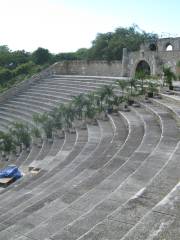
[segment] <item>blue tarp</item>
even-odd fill
[[[13,165],[12,166],[8,166],[3,169],[0,170],[0,178],[13,178],[15,180],[20,179],[18,178],[22,177],[22,175],[17,166]]]

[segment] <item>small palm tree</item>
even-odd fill
[[[72,104],[70,103],[71,104],[64,105],[63,113],[64,125],[66,129],[71,129],[73,125],[72,124],[75,118],[75,111]]]
[[[140,71],[136,71],[135,78],[138,83],[138,80],[140,80],[141,89],[140,94],[144,94],[145,91],[144,86],[144,80],[146,79],[147,75],[146,71],[142,70],[138,70]]]
[[[122,91],[122,95],[124,98],[125,91],[127,88],[129,84],[129,82],[125,80],[117,80],[116,83],[121,90]]]
[[[170,90],[174,89],[173,88],[173,80],[176,80],[176,76],[172,71],[170,67],[164,67],[163,70],[165,81],[165,83],[169,84],[168,85]]]
[[[34,114],[33,116],[33,120],[38,127],[43,129],[43,130],[45,134],[46,138],[51,139],[52,139],[53,135],[53,123],[52,118],[48,113],[44,113],[42,114]]]
[[[0,131],[0,150],[2,155],[6,154],[5,155],[5,157],[16,150],[16,146],[13,138],[11,134],[12,133],[7,132],[7,133]]]
[[[137,86],[138,82],[136,78],[132,78],[128,81],[129,83],[130,89],[130,93],[132,96],[134,89],[136,91],[137,90]]]
[[[53,122],[53,126],[54,130],[62,130],[63,126],[63,111],[64,107],[62,103],[61,105],[57,107],[50,112],[50,116],[51,116]]]
[[[78,96],[74,96],[72,100],[72,104],[75,110],[75,112],[80,120],[81,118],[82,120],[82,116],[83,108],[86,103],[86,99],[84,94],[79,94]]]
[[[16,144],[16,145],[20,147],[20,151],[22,151],[22,146],[26,146],[25,147],[27,150],[30,146],[31,142],[31,138],[30,129],[28,125],[24,123],[20,122],[16,122],[12,123],[9,129],[11,135],[14,139],[14,141]]]
[[[110,85],[104,85],[100,90],[98,93],[99,95],[101,105],[101,109],[102,111],[105,110],[105,111],[111,108],[112,108],[112,102],[114,95],[114,86]]]

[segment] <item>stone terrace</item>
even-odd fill
[[[118,115],[108,115],[108,121],[98,120],[98,125],[88,124],[85,130],[77,128],[75,133],[66,132],[64,140],[55,136],[52,143],[45,140],[39,148],[33,143],[30,153],[23,151],[19,157],[12,156],[8,163],[2,163],[5,165],[11,163],[18,165],[22,171],[26,172],[25,176],[4,189],[0,189],[0,240],[132,240],[148,240],[155,239],[178,240],[180,235],[180,163],[179,159],[180,153],[180,133],[179,129],[180,119],[180,97],[178,91],[173,91],[173,95],[161,94],[163,99],[153,99],[151,103],[141,102],[141,108],[131,108],[130,112],[119,111]],[[0,130],[6,131],[8,124],[16,120],[23,120],[32,125],[32,113],[41,113],[49,111],[60,103],[69,102],[76,95],[96,90],[105,84],[114,84],[116,78],[104,77],[54,75],[43,77],[28,86],[2,102],[0,106]],[[35,175],[27,174],[28,166],[35,166],[41,169],[39,173]]]

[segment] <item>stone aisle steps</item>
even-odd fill
[[[52,239],[75,239],[79,237],[87,231],[90,226],[96,225],[98,221],[101,222],[103,218],[105,218],[109,213],[113,211],[128,198],[131,194],[125,191],[121,191],[117,190],[119,186],[131,172],[135,168],[147,157],[154,148],[160,137],[157,133],[158,128],[157,121],[153,120],[155,125],[156,126],[150,125],[146,131],[143,142],[140,146],[138,151],[136,151],[122,167],[116,169],[115,173],[102,183],[97,189],[109,191],[111,189],[109,193],[103,202],[103,197],[99,204],[95,205],[92,211],[89,211],[85,216],[85,214],[80,218],[67,226],[64,230],[52,236]],[[73,208],[80,210],[84,210],[80,204],[76,204]],[[148,119],[149,117],[149,113],[146,117],[146,121],[147,127],[153,119]],[[153,135],[149,136],[150,128],[152,131],[156,132],[156,135],[153,140]],[[88,208],[87,202],[85,207]],[[147,152],[148,147],[150,152]],[[141,155],[141,162],[139,159]],[[83,226],[82,228],[79,226]],[[32,237],[33,239],[33,234]]]
[[[148,203],[152,202],[155,206],[143,216],[143,218],[124,236],[123,240],[128,240],[133,239],[133,240],[156,239],[163,239],[170,240],[177,239],[180,235],[180,230],[179,226],[180,220],[179,210],[180,204],[180,173],[179,175],[180,169],[179,155],[180,153],[180,144],[178,144],[176,149],[172,157],[164,167],[152,180],[149,184],[144,190],[140,196],[141,199],[144,199],[144,202]]]
[[[161,205],[166,205],[172,208],[173,203],[169,198],[168,192],[174,192],[173,186],[178,186],[180,178],[180,164],[179,160],[180,148],[180,144],[178,144],[172,157],[162,169],[152,180],[146,188],[142,193],[140,197],[144,197],[150,199],[154,204],[158,204],[154,208],[147,213],[144,218],[138,222],[135,226],[123,239],[132,239],[133,235],[135,237],[133,239],[144,239],[152,237],[159,239],[164,237],[169,240],[172,239],[177,239],[178,233],[180,234],[180,229],[179,232],[177,226],[178,226],[176,217],[171,224],[166,226],[166,220],[169,217],[164,215],[164,213],[169,215],[169,211],[161,211]],[[172,117],[179,123],[180,115],[179,108],[175,102],[170,102],[165,99],[158,100],[152,100],[157,104],[161,106],[171,113],[173,111]],[[180,195],[175,197],[176,205],[180,204]],[[147,228],[147,222],[149,226]],[[158,221],[155,220],[157,217]],[[146,226],[146,229],[143,227]]]
[[[125,183],[121,190],[126,191],[131,191],[134,189],[138,193],[126,202],[123,206],[108,217],[105,221],[98,225],[93,229],[86,235],[79,239],[90,239],[89,237],[92,236],[97,237],[92,239],[102,239],[99,237],[105,236],[109,239],[119,239],[130,230],[149,209],[152,208],[154,203],[150,197],[152,195],[149,195],[149,199],[145,197],[143,199],[143,192],[145,187],[148,183],[156,174],[167,162],[172,156],[176,148],[177,143],[179,138],[178,134],[173,134],[178,130],[175,123],[173,119],[172,120],[170,115],[168,119],[168,113],[161,110],[154,106],[152,107],[153,111],[157,111],[160,116],[161,116],[163,125],[163,136],[160,143],[156,150],[149,159],[151,161],[146,161]],[[166,156],[164,153],[164,149],[166,149]],[[171,130],[168,129],[170,123]],[[115,233],[112,232],[114,228]],[[105,231],[106,228],[109,231]]]
[[[84,150],[84,154],[87,154],[88,156],[88,152],[90,154],[96,149],[98,141],[100,140],[98,140],[100,136],[100,134],[98,138],[97,137],[98,131],[97,133],[98,128],[96,127],[92,127],[94,128],[90,130],[89,143],[85,146]],[[37,187],[36,183],[33,183],[29,185],[26,191],[28,190],[29,191],[30,189],[30,185],[32,190],[35,190],[35,187]],[[60,168],[56,168],[56,171],[52,173],[59,175]],[[62,164],[58,164],[60,165],[60,167],[64,165],[65,167],[66,165],[65,161],[62,161]],[[45,179],[43,178],[40,183],[43,184],[45,184]],[[49,192],[49,190],[47,189],[42,188],[41,190],[47,191],[48,194]],[[28,205],[27,201],[26,200],[25,205],[29,206]],[[67,159],[67,164],[69,163],[69,159]],[[52,174],[51,178],[48,178],[51,180],[52,177],[54,177]],[[94,134],[96,135],[96,139],[94,138]],[[33,196],[38,198],[38,196],[35,195]],[[72,157],[72,160],[70,158],[70,163],[73,159]],[[65,152],[66,152],[65,148],[64,151]],[[67,174],[65,170],[64,172]],[[93,144],[94,139],[95,141]],[[94,133],[92,131],[93,129]],[[4,203],[2,202],[1,202],[2,204]],[[56,177],[55,179],[57,180]],[[52,188],[51,191],[53,190]],[[82,156],[84,156],[83,154]],[[63,155],[62,156],[63,158]],[[78,158],[77,159],[78,161]],[[20,190],[21,192],[21,189]],[[7,199],[6,200],[7,202]],[[6,202],[5,203],[6,205]]]
[[[98,192],[99,192],[99,197],[103,197],[100,194],[101,191],[99,189]],[[69,210],[67,209],[67,210],[66,209],[64,213],[65,214],[65,212],[68,212]],[[96,190],[96,195],[97,195],[97,190]],[[129,137],[129,141],[131,137]],[[132,151],[132,149],[131,150],[129,149],[130,151]],[[92,197],[95,193],[94,194],[92,194]],[[72,210],[74,212],[75,210]],[[61,213],[58,214],[61,215]],[[36,231],[38,230],[38,227]],[[38,237],[40,237],[39,235]],[[73,199],[71,200],[72,201]],[[37,212],[38,215],[38,212]],[[43,231],[42,234],[43,234]],[[139,120],[138,121],[139,122]],[[44,225],[42,224],[42,225]],[[42,226],[41,227],[42,228]],[[40,239],[38,238],[38,239]],[[134,123],[133,124],[134,124]],[[139,124],[139,123],[138,123]],[[134,127],[133,128],[134,128]],[[134,130],[134,129],[133,129]],[[138,143],[137,143],[138,144]],[[42,237],[42,236],[41,236]]]
[[[0,195],[1,204],[4,200],[6,203],[7,199],[9,199],[15,201],[19,196],[18,191],[20,192],[24,190],[28,185],[38,184],[38,180],[42,181],[47,178],[43,176],[48,172],[44,170],[41,170],[39,174],[37,174],[37,178],[35,175],[34,180],[36,181],[32,181],[32,176],[30,175],[24,176],[23,179],[21,179],[17,181],[4,190],[5,194],[5,196]],[[72,139],[69,135],[70,134],[66,134],[65,140],[61,143],[63,143],[59,150],[58,155],[59,153],[59,159],[60,157],[63,159],[65,156],[63,153],[62,156],[61,156],[61,152],[66,151],[68,156],[68,151],[67,151],[69,148],[69,153],[71,153],[71,148],[73,148],[75,141],[74,134]],[[29,167],[29,162],[25,162],[23,166],[21,167],[24,168]],[[73,141],[74,138],[74,143]],[[10,190],[12,191],[7,191]]]
[[[91,139],[94,138],[92,135]],[[96,143],[95,146],[97,145]],[[86,151],[87,153],[87,150]]]

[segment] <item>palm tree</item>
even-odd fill
[[[129,85],[129,82],[125,80],[117,80],[116,83],[121,90],[122,91],[122,95],[124,98],[125,90],[126,90],[128,85]]]
[[[50,112],[50,115],[52,119],[53,123],[53,128],[54,130],[60,132],[58,131],[62,131],[63,127],[63,112],[64,106],[62,103],[61,105],[53,109],[54,110]]]
[[[44,132],[47,139],[52,139],[53,135],[53,123],[52,118],[49,114],[45,112],[46,113],[40,114],[34,114],[33,116],[33,120],[38,127],[43,129]]]
[[[11,135],[14,139],[14,141],[16,144],[16,145],[20,147],[20,151],[22,151],[22,146],[26,146],[25,147],[27,150],[30,146],[31,142],[31,138],[30,129],[28,125],[24,123],[20,122],[16,122],[12,123],[9,129]]]
[[[75,111],[73,107],[72,103],[68,103],[70,104],[64,105],[63,114],[63,120],[65,128],[69,130],[71,129],[73,125],[72,124],[75,118]]]
[[[78,96],[73,96],[72,103],[73,106],[75,110],[75,114],[77,114],[78,118],[81,119],[82,119],[82,114],[83,108],[86,102],[86,100],[85,95],[81,93],[82,94],[76,95]]]
[[[16,146],[13,138],[12,137],[11,133],[7,132],[7,133],[0,131],[0,150],[3,157],[3,154],[5,158],[7,154],[8,155],[13,152],[15,152],[16,148]]]
[[[173,80],[176,80],[176,76],[172,71],[170,67],[163,67],[163,71],[165,79],[165,83],[167,83],[169,87],[170,90],[173,90]]]
[[[138,82],[136,78],[132,78],[128,80],[130,88],[130,93],[132,96],[134,89],[136,92],[137,88],[137,84]]]
[[[99,100],[101,112],[105,110],[105,111],[111,108],[112,109],[114,93],[113,89],[115,88],[111,85],[105,85],[98,91],[97,92],[98,97],[99,95]]]
[[[142,70],[138,70],[140,71],[136,71],[135,78],[138,82],[139,79],[141,82],[141,89],[140,94],[144,94],[144,80],[145,80],[147,76],[146,71]]]

